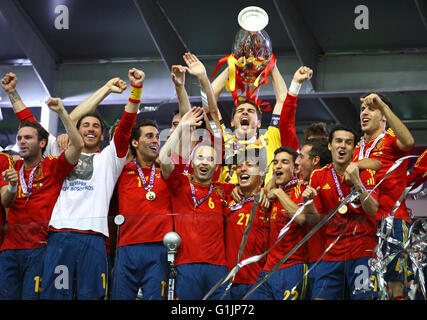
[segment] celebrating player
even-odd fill
[[[78,119],[76,125],[84,142],[84,148],[77,166],[66,179],[54,208],[49,223],[49,228],[51,232],[49,236],[43,275],[43,287],[42,298],[49,299],[99,299],[106,296],[108,276],[105,239],[108,235],[108,214],[110,201],[117,180],[125,164],[129,146],[129,139],[141,98],[142,85],[146,75],[141,71],[133,68],[127,73],[132,86],[131,95],[124,109],[122,118],[109,145],[99,152],[100,143],[103,139],[103,124],[99,117],[89,112],[97,107],[98,103],[110,92],[111,88],[104,86],[71,112],[72,119]],[[59,264],[71,275],[75,275],[76,279],[74,287],[73,277],[69,277],[65,287],[55,285],[57,274],[56,268]],[[116,79],[112,84],[118,92],[122,92],[126,87],[123,81]]]
[[[83,142],[81,137],[71,120],[59,98],[50,98],[47,102],[48,107],[59,115],[70,137],[71,143],[70,147],[58,157],[54,156],[41,157],[47,145],[48,133],[36,122],[21,121],[17,136],[19,151],[22,160],[16,161],[14,169],[7,169],[3,174],[9,181],[9,185],[2,188],[2,201],[4,206],[9,208],[8,217],[8,226],[4,241],[1,247],[0,264],[0,283],[3,288],[0,293],[0,299],[35,299],[39,298],[41,286],[42,270],[48,235],[48,223],[63,182],[66,177],[77,163],[83,147]]]
[[[203,108],[195,107],[184,115],[180,123],[161,150],[160,157],[162,174],[171,190],[172,211],[174,215],[174,221],[175,231],[182,237],[182,242],[179,248],[175,262],[178,271],[176,288],[178,300],[201,299],[227,272],[224,243],[224,212],[226,204],[225,195],[231,191],[227,185],[211,181],[218,164],[218,156],[213,146],[209,144],[199,143],[193,151],[191,164],[194,174],[184,175],[174,164],[170,159],[174,146],[179,140],[183,130],[189,130],[190,126],[199,126],[204,116]],[[225,289],[223,285],[212,295],[210,299],[218,299]]]
[[[353,161],[359,161],[366,158],[377,159],[382,163],[381,170],[378,171],[375,176],[376,181],[379,182],[390,168],[399,158],[407,156],[414,145],[414,140],[410,132],[398,117],[392,112],[392,104],[387,97],[379,93],[368,93],[361,98],[361,107],[360,114],[361,128],[364,134],[363,138],[359,146],[356,147],[353,157]],[[376,217],[379,227],[382,219],[387,217],[392,210],[396,202],[404,191],[406,184],[402,181],[406,181],[406,172],[409,160],[405,160],[396,170],[381,183],[380,187],[381,191],[378,198],[379,207]],[[388,283],[389,290],[392,291],[392,298],[399,299],[403,297],[403,281],[408,274],[407,263],[407,258],[398,253],[393,260],[388,265],[385,279]],[[408,211],[404,202],[403,202],[394,214],[393,225],[394,232],[391,236],[404,244],[407,240],[407,230],[409,229],[410,219]],[[392,252],[396,252],[402,249],[394,244],[390,244]],[[387,125],[391,127],[386,131]]]
[[[334,210],[337,206],[351,191],[359,191],[357,208],[348,203],[341,206],[324,226],[322,233],[325,237],[325,251],[317,268],[312,295],[316,299],[343,299],[347,283],[351,300],[376,298],[376,293],[369,284],[371,277],[368,261],[373,255],[373,251],[376,245],[376,226],[375,217],[378,207],[376,192],[368,193],[367,187],[372,189],[375,184],[372,171],[366,170],[359,172],[358,166],[351,160],[355,146],[356,136],[351,130],[341,126],[337,126],[331,130],[328,146],[332,157],[332,163],[320,169],[314,170],[311,176],[309,185],[304,191],[302,195],[304,202],[314,199],[314,203],[308,204],[305,211],[307,220],[311,225],[315,225],[322,218]]]
[[[251,219],[255,196],[259,193],[262,183],[262,178],[265,168],[259,166],[259,158],[246,152],[238,153],[238,158],[236,169],[240,190],[242,194],[239,202],[231,200],[228,205],[229,212],[226,215],[225,234],[226,252],[226,256],[229,272],[239,262],[247,258],[261,254],[267,250],[269,226],[269,220],[268,209],[259,204],[255,212],[244,250],[238,262],[237,259],[243,236]],[[240,300],[255,282],[261,272],[266,260],[264,258],[257,262],[245,266],[240,269],[233,280],[233,284],[230,290],[230,298],[233,300]]]
[[[237,183],[237,178],[235,174],[235,164],[232,163],[234,154],[245,149],[251,149],[258,148],[260,157],[270,164],[273,158],[275,150],[282,145],[282,141],[286,140],[286,145],[296,150],[299,146],[294,127],[295,122],[296,100],[302,83],[311,78],[312,74],[312,70],[306,67],[301,67],[296,71],[288,95],[286,85],[276,65],[271,70],[273,85],[276,96],[276,102],[273,112],[270,124],[265,134],[257,137],[257,131],[261,126],[261,112],[258,105],[254,101],[248,100],[242,100],[233,109],[231,125],[235,131],[235,135],[230,134],[222,122],[221,127],[224,135],[225,153],[225,166],[222,167],[219,181],[224,181],[232,183]],[[228,75],[228,69],[226,69],[211,83],[217,98],[225,86]],[[272,168],[270,168],[266,175],[266,183],[272,176]],[[218,110],[210,112],[220,114]],[[221,122],[221,115],[219,119]]]
[[[155,163],[160,147],[158,127],[155,121],[146,119],[138,123],[133,129],[130,141],[131,151],[134,156],[134,160],[126,164],[118,181],[118,192],[119,214],[123,215],[125,219],[124,224],[119,227],[118,246],[114,269],[112,299],[118,299],[135,300],[139,289],[141,287],[143,300],[164,299],[166,291],[164,286],[167,281],[168,271],[167,252],[162,242],[164,235],[173,230],[173,219],[171,213],[170,192],[167,185]]]

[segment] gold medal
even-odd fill
[[[148,193],[147,191],[146,198],[147,200],[152,201],[156,198],[156,194],[154,192],[150,191]]]
[[[341,206],[338,210],[338,211],[340,214],[344,214],[346,213],[348,209],[347,205],[345,205]]]

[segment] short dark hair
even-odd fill
[[[100,116],[94,113],[84,114],[77,122],[76,125],[77,129],[79,129],[84,118],[89,117],[93,117],[98,119],[100,123],[101,127],[101,131],[103,132],[105,126]]]
[[[304,136],[306,140],[310,135],[318,136],[324,136],[327,140],[330,132],[325,122],[315,122],[317,123],[313,123],[309,126],[304,129]]]
[[[335,125],[331,130],[331,131],[329,135],[328,142],[331,143],[333,139],[333,136],[336,131],[341,131],[339,130],[346,131],[347,131],[353,134],[354,138],[354,146],[355,146],[357,142],[358,136],[356,132],[356,131],[351,128],[341,125]]]
[[[39,142],[43,140],[46,140],[46,144],[42,149],[42,155],[46,149],[48,142],[49,134],[43,127],[40,123],[32,121],[21,121],[18,130],[24,127],[31,127],[37,130],[38,140]]]
[[[328,148],[328,142],[326,139],[320,138],[313,138],[307,140],[304,145],[310,145],[311,149],[308,154],[309,154],[310,159],[312,159],[317,156],[319,157],[320,161],[320,166],[323,167],[328,164],[332,162],[331,153],[329,149]]]
[[[243,104],[250,104],[255,107],[259,121],[261,119],[262,115],[262,113],[260,109],[259,105],[257,105],[255,101],[248,99],[243,99],[239,101],[232,110],[232,118],[233,118],[238,107]]]
[[[362,95],[361,98],[364,98],[371,94],[375,94],[379,96],[382,101],[392,110],[393,110],[393,106],[391,101],[387,96],[382,93],[374,91],[369,91]]]
[[[233,159],[233,164],[234,162],[237,166],[239,164],[243,164],[245,161],[252,160],[258,165],[260,171],[265,171],[266,167],[266,157],[263,157],[260,153],[260,149],[258,148],[252,148],[250,149],[246,148],[243,150],[241,150],[234,155],[235,159]]]
[[[152,126],[156,128],[158,131],[158,126],[156,121],[154,120],[148,119],[144,119],[140,121],[133,127],[131,134],[129,142],[130,146],[130,150],[132,154],[132,155],[136,157],[136,150],[132,143],[133,139],[138,141],[141,135],[140,128],[143,127],[148,126]]]
[[[282,146],[278,148],[274,151],[274,156],[282,152],[285,152],[291,155],[292,155],[294,163],[297,157],[298,157],[298,153],[294,150],[291,148],[287,146]]]
[[[117,119],[115,123],[110,127],[109,132],[109,140],[111,141],[113,138],[115,132],[120,122],[120,119]]]

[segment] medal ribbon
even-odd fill
[[[213,185],[211,182],[209,189],[208,194],[205,196],[199,199],[196,199],[196,195],[195,188],[192,182],[190,180],[190,186],[192,198],[195,206],[196,207],[202,204],[211,194],[213,190]]]
[[[371,152],[375,147],[379,140],[385,136],[385,132],[384,132],[378,136],[374,141],[370,148],[364,153],[365,145],[365,140],[363,139],[360,145],[360,148],[358,160],[361,160],[365,158],[369,158],[369,156]]]
[[[298,183],[299,180],[295,178],[296,179],[293,179],[287,183],[286,184],[286,185],[281,188],[284,190],[285,190],[291,186],[292,186]]]
[[[343,191],[342,191],[340,183],[337,176],[336,169],[335,171],[333,164],[331,167],[331,170],[334,182],[340,198],[340,200],[344,199]]]
[[[254,201],[255,196],[251,196],[247,197],[241,197],[242,199],[242,201],[229,206],[229,208],[232,212],[233,211],[237,210],[243,207],[243,205],[249,202]]]
[[[187,174],[189,171],[190,166],[194,153],[194,151],[198,145],[198,144],[202,142],[202,139],[200,139],[195,145],[191,151],[185,167],[183,171],[183,173]]]
[[[34,179],[34,175],[36,170],[39,166],[43,160],[43,158],[31,171],[29,175],[28,181],[28,185],[26,184],[24,176],[24,164],[20,169],[19,175],[21,187],[23,192],[29,199],[30,195],[31,197]]]
[[[147,183],[145,176],[143,173],[141,166],[137,163],[135,159],[132,161],[136,166],[137,170],[142,184],[145,190],[149,192],[153,188],[154,184],[155,174],[156,170],[155,163],[152,164],[149,178],[149,182]]]

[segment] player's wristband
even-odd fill
[[[298,96],[300,89],[302,85],[302,83],[299,83],[293,80],[292,80],[291,84],[289,88],[289,93],[290,93],[295,96]]]
[[[14,186],[9,183],[8,186],[8,191],[12,193],[16,193],[17,191],[17,185]]]
[[[129,103],[130,102],[138,104],[141,102],[142,89],[142,85],[138,86],[138,85],[131,84],[131,91],[129,99]]]

